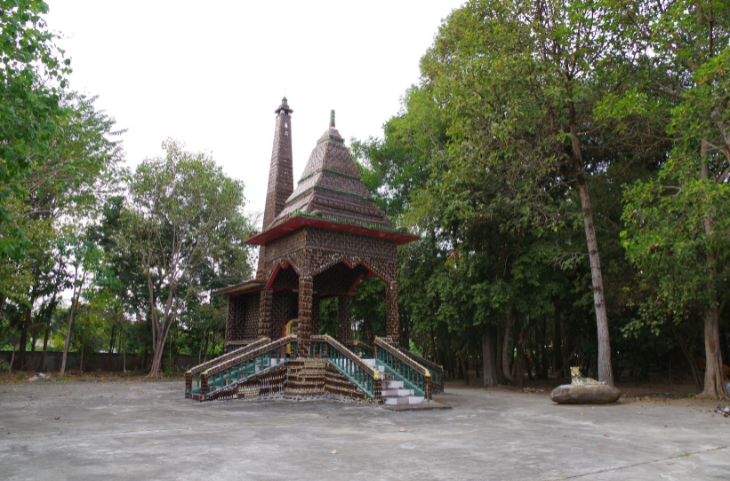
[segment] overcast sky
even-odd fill
[[[168,136],[185,142],[189,150],[210,152],[227,175],[245,181],[249,213],[263,212],[273,137],[275,109],[286,94],[293,112],[294,179],[296,183],[319,136],[327,129],[330,109],[336,109],[338,130],[347,139],[382,135],[382,123],[398,112],[402,95],[409,86],[419,81],[419,60],[432,43],[441,21],[464,0],[372,0],[365,2],[331,1],[232,1],[200,2],[149,0],[144,1],[48,0],[50,10],[47,19],[50,28],[61,32],[65,38],[58,43],[72,59],[71,87],[78,91],[99,96],[96,106],[116,119],[118,128],[128,129],[123,138],[128,166],[135,166],[144,158],[161,155],[161,142]]]

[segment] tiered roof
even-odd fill
[[[363,183],[358,170],[348,150],[344,144],[344,140],[335,127],[333,110],[329,127],[320,138],[310,157],[297,187],[289,197],[283,209],[273,222],[267,226],[263,232],[247,240],[247,243],[261,245],[305,225],[311,225],[319,227],[396,240],[399,244],[416,240],[417,236],[410,235],[404,230],[398,229],[377,206]]]

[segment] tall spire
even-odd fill
[[[293,165],[291,115],[294,111],[289,108],[286,97],[283,97],[281,105],[274,111],[277,115],[276,120],[272,153],[263,223],[263,230],[266,230],[283,209],[287,199],[293,193]],[[259,271],[263,268],[264,254],[264,247],[262,246],[259,253]],[[258,277],[261,272],[257,272]]]
[[[274,111],[277,115],[275,129],[266,200],[263,228],[266,229],[269,225],[283,209],[287,199],[293,191],[293,169],[291,117],[293,110],[289,108],[286,97],[283,97],[281,105]]]
[[[330,117],[330,127],[335,127],[335,110],[331,110]]]

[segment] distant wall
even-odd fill
[[[124,356],[119,353],[107,354],[109,353],[94,353],[90,356],[85,352],[84,367],[85,372],[93,371],[122,372],[123,368]],[[153,353],[149,352],[146,359],[144,355],[126,354],[126,370],[132,371],[149,369]],[[44,372],[53,372],[60,371],[63,352],[47,352]],[[174,355],[172,361],[176,369],[183,370],[198,364],[198,357],[187,355]],[[69,352],[67,360],[66,370],[79,370],[80,352]],[[42,352],[34,352],[33,371],[41,371]],[[0,359],[10,363],[12,351],[0,351]],[[170,362],[170,356],[166,354],[163,358],[163,370],[167,368]],[[16,350],[13,368],[15,370],[19,369],[18,360],[18,354]],[[30,352],[26,352],[26,361],[31,357]],[[200,361],[204,362],[211,358],[205,358]]]

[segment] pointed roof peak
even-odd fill
[[[328,128],[321,136],[317,141],[317,145],[323,142],[329,141],[332,142],[332,141],[340,144],[344,144],[344,139],[337,130],[335,126],[335,111],[331,109],[330,118],[330,122]]]
[[[288,102],[286,96],[282,97],[282,101],[281,105],[274,111],[277,115],[278,114],[283,111],[287,114],[289,114],[293,113],[293,110],[289,108]]]
[[[320,138],[309,159],[297,186],[287,200],[286,205],[272,225],[282,222],[291,216],[303,212],[307,214],[318,213],[332,219],[338,219],[344,222],[353,222],[393,229],[393,224],[376,205],[369,192],[362,181],[359,171],[348,150],[344,144],[344,140],[335,127],[334,111],[331,111],[330,125]]]

